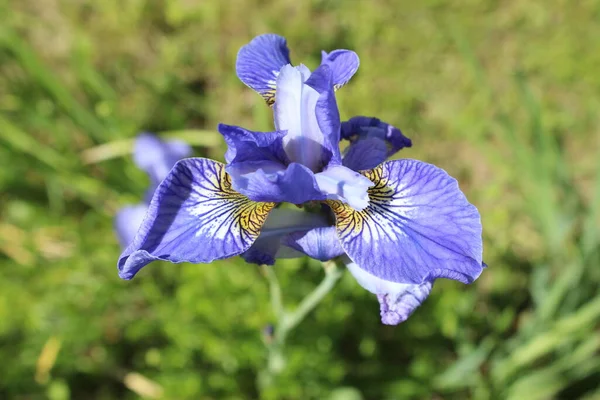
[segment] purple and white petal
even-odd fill
[[[357,140],[351,143],[345,151],[342,161],[342,165],[355,171],[369,170],[374,168],[386,160],[388,156],[388,146],[384,140],[373,137],[367,137],[367,138]]]
[[[223,164],[203,158],[190,158],[178,162],[157,189],[141,226],[133,241],[121,255],[118,262],[119,276],[124,279],[131,279],[142,267],[155,260],[164,260],[176,263],[184,262],[205,263],[239,254],[247,250],[257,238],[268,214],[276,204],[254,202],[233,190]]]
[[[410,139],[403,135],[399,129],[374,117],[356,116],[347,121],[342,122],[341,127],[341,139],[345,139],[354,142],[367,138],[377,138],[383,140],[388,145],[387,157],[389,157],[405,147],[411,147],[412,143]]]
[[[320,190],[328,199],[341,201],[347,204],[355,210],[360,211],[367,207],[369,203],[368,188],[373,186],[373,182],[361,174],[341,165],[327,167],[325,171],[315,174],[316,181]]]
[[[274,106],[274,114],[275,126],[278,131],[288,131],[283,140],[283,147],[290,161],[299,163],[307,167],[314,172],[321,168],[324,137],[319,127],[315,112],[319,98],[319,92],[304,83],[308,79],[308,75],[300,68],[287,65],[282,68],[277,80],[277,101]]]
[[[319,93],[319,98],[316,104],[315,114],[319,129],[323,137],[323,142],[324,149],[322,165],[337,165],[341,164],[341,156],[339,148],[341,121],[333,87],[333,77],[331,68],[327,65],[320,65],[310,76],[305,83]]]
[[[114,225],[117,236],[122,248],[126,248],[133,240],[138,230],[141,225],[148,208],[147,204],[137,204],[139,205],[127,206],[120,209],[115,216]]]
[[[133,153],[134,161],[139,168],[143,170],[149,175],[151,182],[151,190],[157,187],[160,182],[165,178],[175,163],[181,159],[192,155],[192,148],[184,142],[179,140],[163,141],[153,134],[147,133],[141,133],[136,139],[134,144]]]
[[[319,189],[315,176],[307,167],[297,163],[292,163],[286,167],[276,163],[266,161],[264,162],[243,162],[229,165],[225,168],[232,178],[232,188],[254,201],[301,204],[310,201],[316,201],[325,200],[326,196]]]
[[[276,34],[264,34],[254,38],[246,45],[241,48],[238,53],[236,63],[236,71],[239,79],[245,84],[260,94],[266,100],[267,104],[272,105],[275,101],[276,83],[279,72],[283,66],[291,63],[289,56],[289,50],[287,46],[286,39]]]
[[[322,58],[321,65],[328,65],[332,71],[333,82],[335,90],[346,84],[358,70],[360,64],[358,55],[354,51],[339,49],[341,50],[335,50],[329,53],[322,51]]]
[[[328,261],[345,253],[341,246],[334,226],[326,226],[312,229],[307,231],[299,231],[288,234],[281,240],[283,244],[307,255],[312,258],[322,261]]]
[[[363,172],[375,185],[369,189],[369,206],[362,211],[356,211],[341,202],[327,201],[336,215],[336,227],[342,246],[352,261],[371,274],[383,280],[399,283],[420,284],[435,278],[447,278],[469,283],[478,277],[482,270],[482,229],[479,213],[459,189],[457,181],[441,169],[429,164],[413,160],[387,161],[373,170]]]
[[[395,283],[381,279],[369,273],[361,268],[355,263],[350,262],[346,265],[348,269],[360,285],[367,290],[376,295],[380,304],[380,311],[382,323],[389,325],[396,325],[406,320],[415,310],[428,296],[431,290],[433,283],[432,281],[426,281],[420,284]]]
[[[241,255],[249,263],[273,265],[276,259],[283,258],[296,258],[305,255],[299,251],[285,245],[283,241],[288,235],[298,233],[303,233],[316,228],[329,226],[329,223],[326,217],[322,215],[298,210],[278,209],[274,209],[269,215],[262,229],[259,237],[250,248],[250,249]],[[334,236],[335,240],[339,242],[336,236]]]

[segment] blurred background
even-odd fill
[[[600,2],[494,0],[446,1],[236,1],[164,0],[150,1],[0,0],[0,389],[0,399],[335,399],[600,399],[600,46]],[[288,337],[285,368],[272,386],[259,385],[258,375],[266,366],[264,327],[274,322],[267,281],[259,268],[236,259],[204,265],[154,263],[131,281],[120,281],[115,268],[120,249],[113,231],[113,216],[121,206],[141,202],[149,178],[132,163],[131,146],[138,131],[153,131],[165,138],[181,138],[194,145],[195,154],[222,160],[225,145],[215,129],[218,121],[264,131],[272,128],[271,112],[260,97],[237,80],[234,67],[237,50],[257,34],[275,32],[287,37],[293,62],[317,67],[322,49],[353,48],[362,59],[358,73],[337,95],[343,120],[355,115],[376,116],[401,128],[415,145],[398,155],[434,163],[458,179],[463,190],[481,212],[484,228],[484,258],[490,266],[472,286],[439,279],[429,298],[407,322],[395,327],[381,325],[377,300],[346,274],[320,306]],[[292,308],[323,279],[322,265],[305,258],[276,264],[286,307]]]

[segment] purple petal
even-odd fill
[[[239,162],[256,161],[271,161],[286,165],[289,161],[282,147],[282,138],[286,135],[286,131],[264,132],[258,132],[250,131],[240,127],[231,125],[219,124],[218,129],[223,136],[228,146],[227,152],[225,154],[225,159],[228,164],[234,164]]]
[[[151,180],[152,191],[165,178],[175,163],[181,159],[190,156],[192,152],[191,147],[185,143],[179,140],[163,141],[153,134],[147,133],[143,133],[137,136],[134,146],[133,153],[134,161],[138,167],[148,173]]]
[[[322,58],[321,65],[327,65],[331,68],[333,75],[333,83],[336,90],[347,83],[352,77],[358,69],[360,64],[358,55],[354,52],[349,50],[335,50],[329,53],[322,51]]]
[[[323,137],[322,143],[325,148],[322,165],[326,165],[330,164],[337,165],[341,164],[341,156],[339,148],[341,121],[333,87],[332,72],[328,65],[322,65],[314,71],[305,83],[319,93],[319,98],[316,104],[315,113],[319,129]]]
[[[308,231],[291,233],[283,238],[282,243],[315,259],[322,261],[328,261],[345,253],[341,246],[334,226],[325,227],[315,228]]]
[[[122,248],[126,248],[133,240],[138,230],[141,225],[148,208],[147,204],[137,204],[139,205],[127,206],[119,210],[115,217],[114,225],[117,236]]]
[[[282,147],[282,138],[286,135],[286,131],[266,132],[252,132],[239,127],[220,124],[219,129],[228,144],[228,150],[225,157],[228,162],[226,169],[232,179],[233,189],[255,201],[289,202],[300,204],[307,201],[324,199],[323,195],[318,191],[313,173],[307,168],[295,163],[287,165],[289,161]]]
[[[233,188],[253,201],[283,202],[299,204],[315,200],[324,200],[325,196],[319,189],[314,174],[306,167],[297,163],[293,163],[286,167],[272,162],[244,162],[227,165],[227,172],[231,175]]]
[[[354,141],[350,145],[346,150],[342,161],[344,166],[355,171],[360,171],[374,168],[386,160],[388,156],[388,146],[384,140],[374,137],[367,137],[367,138]]]
[[[457,182],[444,171],[432,165],[414,160],[387,161],[365,175],[376,185],[369,190],[370,204],[365,210],[358,212],[339,202],[327,201],[336,215],[337,231],[344,249],[351,259],[367,272],[387,281],[402,283],[420,284],[435,278],[442,277],[469,283],[478,277],[482,270],[482,230],[479,213],[475,207],[469,203],[458,187]]]
[[[274,209],[269,215],[258,238],[247,252],[243,253],[242,256],[248,263],[273,265],[276,259],[283,258],[292,258],[304,256],[304,254],[289,247],[282,244],[282,240],[290,234],[306,232],[314,228],[328,226],[329,223],[326,217],[322,215],[298,210],[278,209]]]
[[[304,83],[309,75],[299,67],[287,66],[282,68],[277,80],[277,101],[274,106],[274,115],[276,130],[288,132],[283,139],[283,146],[290,161],[300,163],[315,172],[322,166],[324,134],[321,130],[315,112],[319,98],[319,92]]]
[[[278,35],[272,34],[264,34],[256,37],[246,45],[241,48],[238,53],[236,63],[236,71],[239,78],[242,82],[263,96],[268,105],[272,105],[275,100],[275,94],[276,82],[279,72],[283,66],[291,63],[287,46],[286,39]]]
[[[257,238],[270,210],[274,207],[275,203],[257,203],[251,201],[231,188],[229,176],[225,172],[224,165],[211,160],[199,158],[190,158],[178,162],[157,189],[151,202],[146,216],[133,241],[119,258],[118,266],[120,278],[131,279],[142,267],[155,260],[164,260],[176,263],[182,262],[205,263],[239,254],[247,250]]]
[[[367,189],[374,184],[364,176],[346,167],[339,165],[334,165],[315,175],[318,186],[322,193],[326,195],[328,199],[339,200],[347,204],[354,209],[360,211],[369,205],[369,199]]]
[[[432,281],[426,281],[420,284],[411,284],[390,282],[379,278],[367,272],[354,263],[348,263],[347,268],[361,286],[372,293],[376,294],[380,305],[380,310],[382,323],[389,325],[396,325],[406,320],[414,311],[428,296],[432,287]]]
[[[356,116],[341,124],[341,138],[354,142],[367,138],[377,138],[385,141],[388,147],[387,157],[389,157],[405,147],[411,147],[412,143],[410,139],[404,136],[399,129],[376,118],[372,117]]]

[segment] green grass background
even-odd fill
[[[533,0],[319,1],[81,0],[0,0],[0,399],[134,399],[139,397],[174,399],[600,399],[600,1]],[[321,49],[350,48],[362,58],[359,71],[337,96],[343,120],[355,115],[374,115],[401,128],[415,145],[398,155],[434,163],[452,174],[483,217],[486,270],[472,286],[440,279],[425,304],[406,322],[394,328],[380,325],[377,300],[346,274],[326,299],[288,338],[285,369],[272,386],[259,386],[257,377],[267,364],[262,328],[273,321],[267,281],[258,268],[235,259],[204,265],[152,264],[130,282],[118,280],[115,263],[120,252],[111,224],[117,208],[140,201],[149,180],[131,163],[131,141],[140,130],[182,138],[194,144],[195,154],[222,160],[225,145],[215,130],[218,121],[264,131],[272,128],[271,115],[261,98],[237,80],[234,69],[236,52],[255,35],[272,31],[287,37],[294,62],[317,67]],[[292,309],[323,277],[321,264],[305,259],[277,263],[285,306]]]

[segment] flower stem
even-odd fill
[[[334,261],[333,261],[323,263],[323,264],[326,275],[319,285],[307,296],[302,300],[294,312],[285,315],[278,325],[279,330],[276,330],[276,339],[278,331],[281,337],[280,339],[283,343],[287,334],[297,326],[323,299],[331,290],[342,275],[342,269],[338,268]]]
[[[290,312],[285,311],[282,301],[281,292],[281,288],[274,272],[271,266],[263,266],[264,273],[269,283],[270,294],[273,311],[277,319],[273,338],[267,342],[268,357],[267,368],[264,372],[261,378],[261,386],[271,386],[275,376],[282,372],[285,366],[285,359],[283,355],[283,350],[287,336],[326,296],[332,289],[343,274],[343,269],[338,267],[334,261],[323,262],[325,272],[325,276],[318,286],[301,301],[294,311]]]

